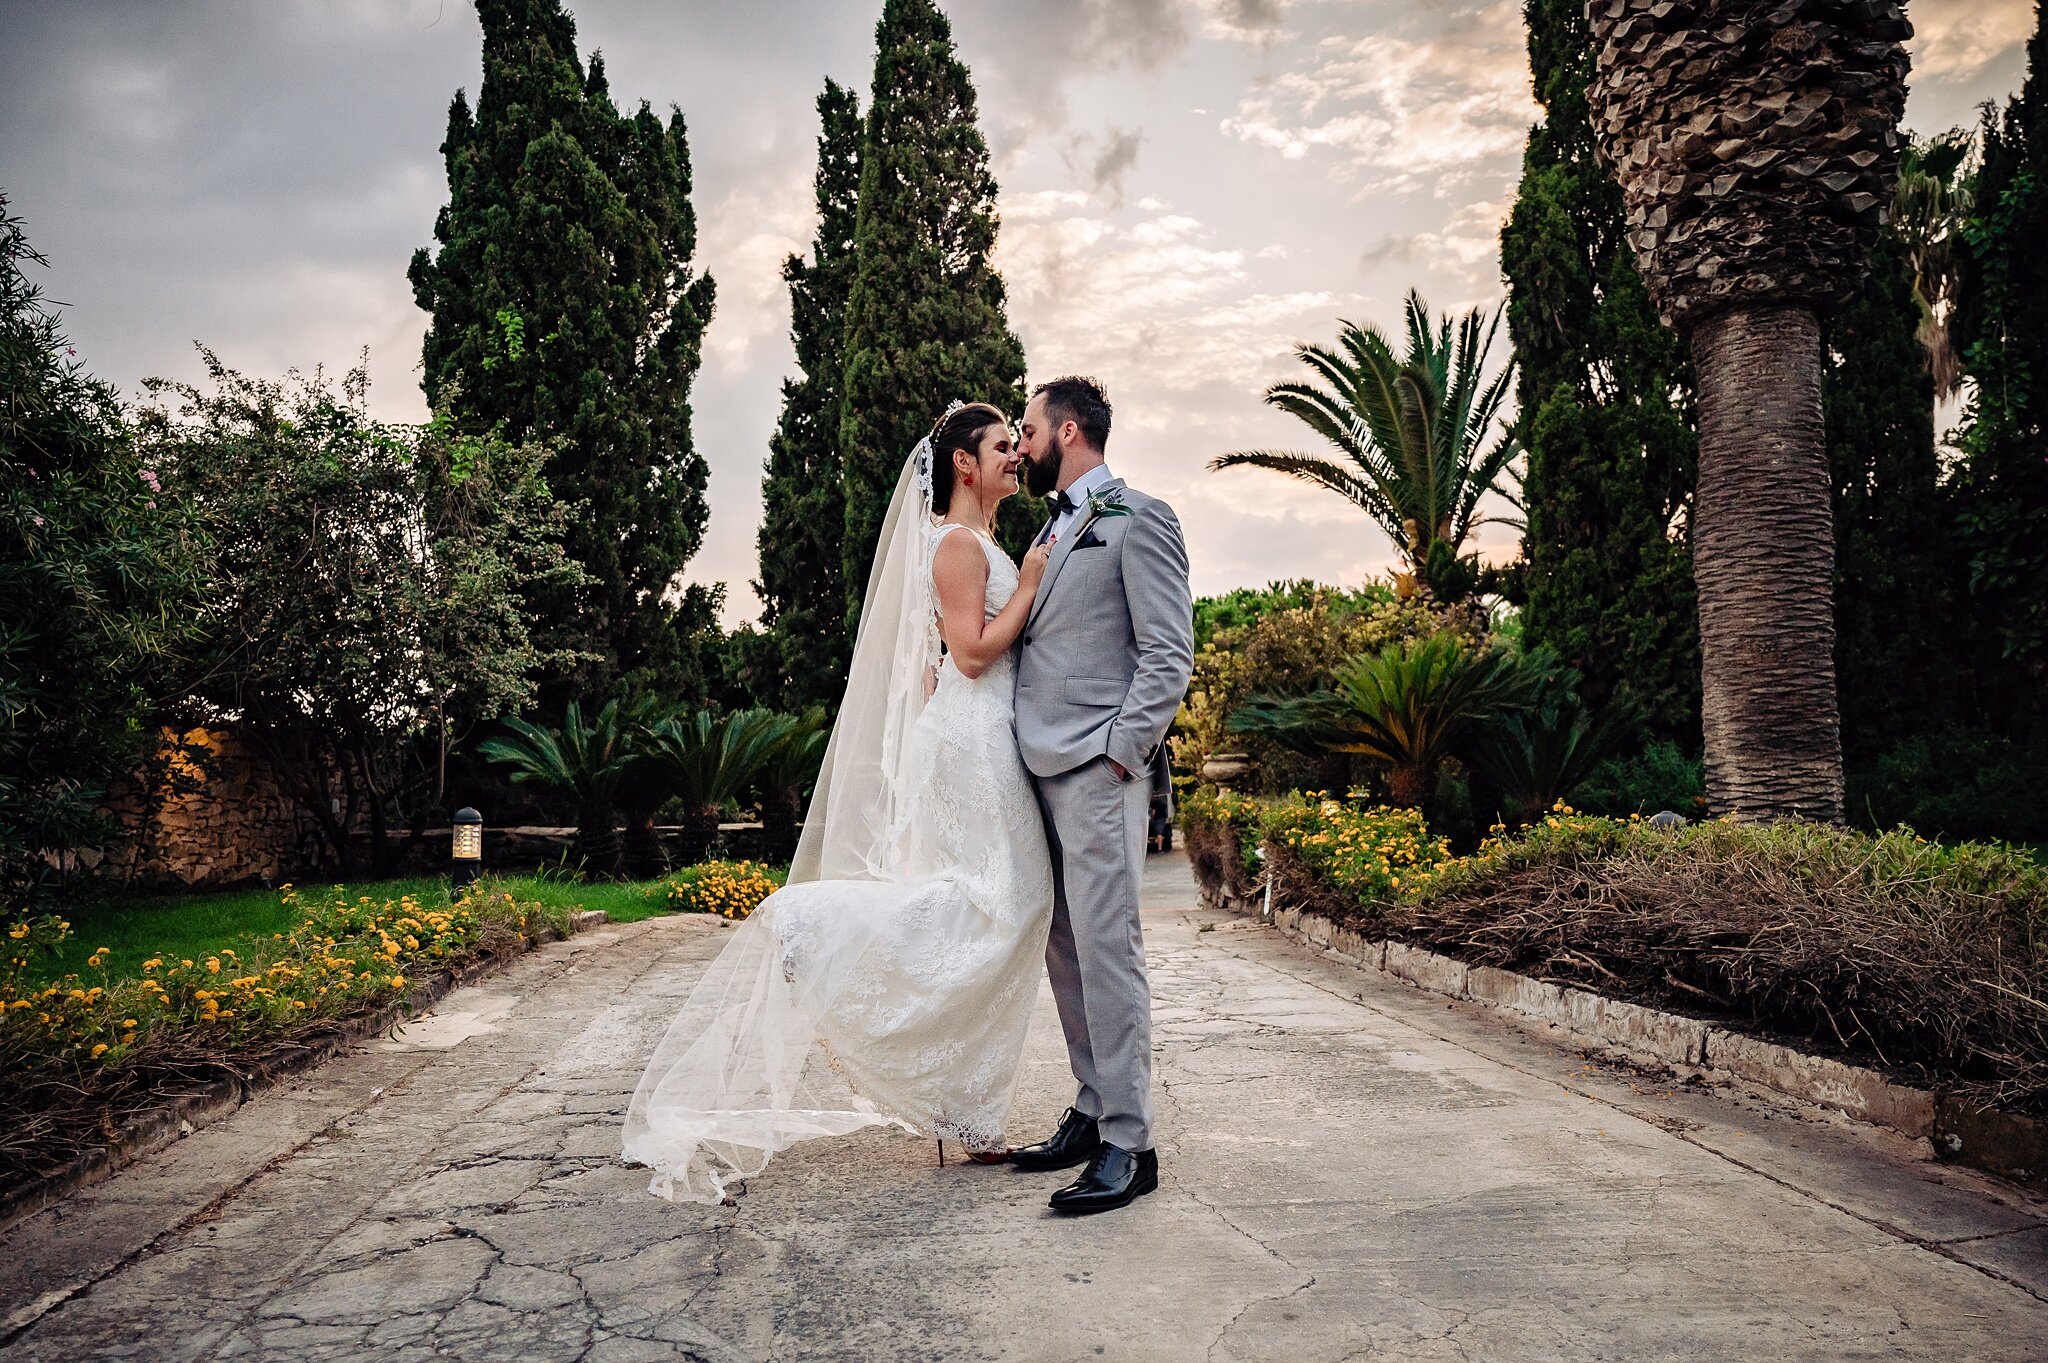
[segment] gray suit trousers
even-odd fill
[[[1054,910],[1045,957],[1074,1074],[1079,1082],[1076,1110],[1097,1120],[1101,1138],[1126,1150],[1152,1149],[1150,998],[1139,912],[1151,783],[1142,772],[1119,782],[1104,757],[1058,775],[1033,778],[1047,829],[1054,874]]]

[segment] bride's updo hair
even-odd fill
[[[986,403],[973,403],[962,406],[940,420],[933,430],[932,505],[934,512],[943,515],[949,510],[956,478],[953,456],[956,451],[965,449],[971,457],[978,457],[983,434],[992,426],[1005,425],[1007,420],[1000,410]]]

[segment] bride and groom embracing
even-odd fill
[[[880,534],[844,695],[786,887],[765,900],[711,963],[657,1048],[626,1114],[624,1157],[655,1169],[652,1192],[712,1204],[794,1142],[888,1124],[961,1144],[973,1159],[1034,1170],[1086,1168],[1050,1198],[1054,1210],[1082,1214],[1122,1207],[1158,1184],[1151,1126],[1150,998],[1138,912],[1151,792],[1167,780],[1161,744],[1191,677],[1192,613],[1183,536],[1170,508],[1111,477],[1104,460],[1112,409],[1098,383],[1070,376],[1037,387],[1015,434],[994,406],[954,403],[905,463]],[[1012,1149],[1005,1132],[1042,960],[1051,981],[1079,1093],[1050,1138]],[[1024,482],[1052,499],[1052,515],[1019,565],[991,537],[998,506]]]

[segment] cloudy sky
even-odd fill
[[[1392,323],[1410,286],[1441,310],[1498,302],[1497,241],[1533,108],[1518,4],[1374,0],[953,0],[945,5],[976,81],[1002,194],[1001,264],[1033,375],[1088,371],[1107,382],[1118,412],[1110,457],[1119,474],[1176,504],[1187,527],[1198,593],[1296,575],[1352,583],[1389,565],[1392,546],[1336,498],[1256,471],[1208,474],[1206,460],[1233,447],[1302,445],[1291,421],[1261,407],[1261,387],[1295,368],[1290,343],[1333,336],[1339,318]],[[438,151],[450,96],[480,80],[478,22],[463,0],[0,0],[0,184],[52,262],[42,279],[88,364],[133,397],[150,374],[196,379],[195,339],[252,374],[347,364],[367,345],[378,415],[418,420],[420,314],[403,275],[446,195]],[[729,621],[752,618],[760,469],[791,355],[779,260],[809,243],[816,93],[826,75],[867,91],[877,0],[584,0],[573,5],[584,48],[604,51],[615,98],[680,106],[690,123],[703,266],[718,278],[719,302],[697,391],[697,442],[712,464],[710,536],[689,577],[730,583]],[[2018,88],[2033,7],[2025,0],[1917,0],[1911,127],[1948,128]]]

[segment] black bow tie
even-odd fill
[[[1050,501],[1051,515],[1055,520],[1062,515],[1075,509],[1077,504],[1071,499],[1065,491],[1059,491],[1054,493]]]

